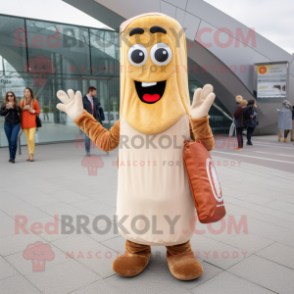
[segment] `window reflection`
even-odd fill
[[[43,123],[38,135],[40,143],[45,142],[72,141],[80,135],[80,131],[71,119],[65,114],[56,109],[56,105],[59,101],[55,93],[61,89],[65,91],[70,88],[76,91],[81,91],[83,95],[87,93],[87,88],[91,85],[97,87],[97,96],[105,113],[106,119],[103,123],[106,128],[110,128],[118,118],[119,104],[119,36],[117,32],[64,24],[6,16],[0,14],[0,102],[2,106],[6,92],[10,90],[15,92],[18,101],[22,100],[24,87],[31,87],[40,106],[41,112],[40,117]],[[0,146],[7,146],[7,141],[3,130],[4,118],[0,117]],[[20,142],[27,144],[23,135]]]

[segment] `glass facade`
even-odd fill
[[[38,132],[39,143],[70,141],[81,137],[81,132],[68,116],[56,109],[55,105],[59,102],[56,96],[57,91],[71,89],[75,91],[80,90],[84,95],[90,85],[97,88],[97,94],[105,113],[104,127],[109,128],[119,119],[119,74],[120,70],[119,61],[119,36],[117,32],[112,31],[65,24],[0,15],[0,104],[3,104],[6,91],[12,91],[16,94],[18,102],[22,99],[25,86],[33,89],[35,96],[39,103],[41,111],[42,128]],[[221,132],[228,128],[229,121],[222,111],[212,107],[210,119],[214,132]],[[194,90],[198,87],[202,87],[202,83],[194,74],[189,72],[189,83],[191,98],[192,99]],[[7,146],[7,140],[3,130],[4,118],[0,116],[0,147]],[[21,135],[21,144],[26,144],[25,136]],[[215,103],[225,110],[218,98]],[[188,63],[193,63],[190,59]]]

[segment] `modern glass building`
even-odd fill
[[[59,102],[56,96],[56,91],[71,89],[75,91],[80,90],[84,95],[90,85],[97,88],[97,94],[105,113],[104,127],[109,128],[119,119],[119,75],[120,71],[119,54],[119,34],[115,31],[99,29],[32,19],[21,18],[5,15],[0,15],[0,104],[4,102],[6,91],[13,91],[16,95],[19,102],[22,98],[25,87],[32,88],[41,108],[42,127],[38,131],[38,143],[49,143],[67,141],[71,141],[82,138],[81,133],[78,128],[68,116],[57,110],[55,106]],[[229,113],[218,96],[210,113],[211,125],[214,133],[227,133],[231,122]],[[201,71],[195,71],[196,63],[189,59],[189,82],[190,96],[192,100],[195,89],[203,86],[201,79]],[[0,117],[0,147],[8,146],[3,126],[4,118]],[[21,134],[21,144],[26,144],[25,136]]]

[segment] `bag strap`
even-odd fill
[[[212,138],[214,136],[212,135],[205,135],[207,136],[202,136],[204,137],[200,138],[200,140],[205,139]]]

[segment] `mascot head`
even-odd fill
[[[162,132],[171,126],[176,122],[185,114],[190,114],[190,104],[188,88],[188,84],[186,42],[185,35],[181,26],[176,20],[165,15],[157,13],[152,13],[141,15],[128,20],[123,23],[120,28],[120,59],[121,65],[120,94],[120,115],[134,128],[142,133],[151,134]]]

